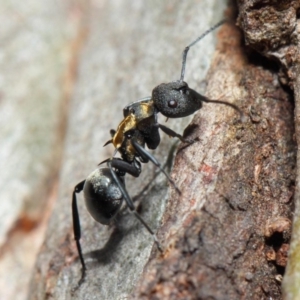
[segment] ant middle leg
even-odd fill
[[[157,123],[157,126],[165,133],[170,136],[174,138],[176,137],[181,140],[180,141],[184,143],[192,144],[196,141],[192,139],[187,139],[182,136],[166,126],[165,126],[161,124]]]
[[[174,182],[162,167],[158,160],[151,154],[147,151],[138,143],[134,141],[132,141],[132,143],[135,149],[143,160],[144,161],[146,162],[150,160],[153,164],[159,168],[161,172],[163,172],[165,176],[166,176],[168,180],[173,186],[179,195],[181,192]]]

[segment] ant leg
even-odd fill
[[[82,274],[81,278],[79,282],[79,285],[83,282],[85,277],[86,267],[83,256],[80,242],[81,234],[80,222],[78,210],[76,193],[80,193],[83,189],[85,183],[85,179],[75,186],[72,196],[72,209],[73,225],[74,239],[75,239],[78,252],[82,267]]]
[[[114,168],[118,169],[118,170],[129,174],[133,176],[134,177],[139,177],[139,176],[141,172],[141,166],[139,162],[137,161],[132,162],[134,163],[129,163],[125,161],[115,158],[111,160],[111,164],[112,168]]]
[[[165,171],[161,166],[161,165],[155,157],[144,149],[141,145],[136,142],[137,141],[132,140],[132,143],[135,149],[144,161],[150,160],[153,164],[159,168],[161,172],[163,172],[169,181],[173,186],[178,193],[179,194],[181,194],[181,192],[174,182]]]
[[[176,137],[180,139],[180,141],[186,143],[191,144],[195,142],[194,140],[184,138],[183,136],[177,133],[171,129],[163,125],[158,123],[158,125],[157,125],[163,132],[172,137]]]
[[[141,172],[141,168],[140,164],[134,164],[130,163],[118,158],[109,158],[105,160],[98,164],[99,165],[110,162],[112,167],[118,169],[118,170],[123,172],[128,173],[134,177],[139,177],[139,176]]]
[[[158,240],[155,233],[153,231],[145,221],[138,213],[135,209],[133,202],[125,188],[124,184],[122,183],[120,179],[117,175],[115,171],[113,170],[111,162],[108,162],[108,166],[110,169],[111,173],[121,192],[124,198],[127,205],[130,210],[134,215],[143,225],[152,236],[156,244],[159,251],[162,252],[162,249]]]
[[[148,225],[143,219],[136,211],[135,209],[133,212],[135,216],[144,226],[153,237],[158,249],[161,252],[163,252],[162,248],[156,236],[156,235]]]

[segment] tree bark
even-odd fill
[[[196,129],[190,137],[199,137],[200,141],[186,148],[181,146],[176,157],[172,174],[182,192],[181,198],[173,192],[168,203],[159,232],[159,239],[165,241],[165,253],[161,256],[154,252],[134,293],[136,299],[281,299],[280,283],[284,270],[291,231],[291,219],[293,208],[292,198],[295,178],[295,143],[293,139],[294,126],[293,121],[293,106],[290,100],[290,94],[279,84],[276,66],[267,63],[255,52],[246,53],[246,48],[242,45],[240,32],[234,26],[224,25],[220,31],[217,49],[208,77],[207,95],[213,99],[220,98],[230,101],[234,100],[237,105],[242,108],[247,117],[244,122],[239,122],[235,112],[225,107],[208,105],[197,113],[191,124]]]
[[[207,104],[195,115],[184,135],[197,141],[193,145],[180,144],[177,149],[173,141],[165,136],[154,155],[169,168],[175,148],[176,156],[171,175],[181,192],[181,196],[172,189],[167,193],[165,176],[157,175],[153,166],[144,165],[140,178],[127,180],[127,187],[143,217],[156,232],[164,250],[161,255],[142,225],[125,210],[118,217],[114,225],[106,227],[95,223],[80,204],[82,232],[82,246],[88,269],[86,281],[78,287],[81,269],[73,239],[71,213],[71,196],[74,185],[88,175],[98,162],[112,155],[113,148],[100,148],[109,138],[109,128],[116,128],[122,117],[122,107],[135,100],[150,95],[153,87],[160,83],[179,79],[182,49],[222,17],[223,9],[218,1],[209,1],[135,4],[121,4],[116,1],[101,3],[91,3],[86,17],[89,34],[80,60],[77,85],[70,106],[70,118],[61,175],[58,200],[51,219],[45,241],[36,264],[29,299],[282,299],[281,282],[284,273],[291,234],[291,222],[294,205],[293,198],[296,176],[296,152],[293,97],[297,95],[297,70],[286,56],[284,62],[269,60],[279,56],[281,44],[284,50],[297,51],[296,12],[298,8],[295,1],[283,6],[261,1],[238,1],[238,24],[243,31],[231,24],[225,24],[219,29],[217,47],[213,57],[213,33],[192,48],[188,56],[186,79],[191,87],[201,92],[201,79],[205,70],[202,65],[210,67],[206,80],[206,97],[233,102],[243,110],[244,116],[241,121],[237,112],[224,105]],[[181,119],[167,125],[178,132],[182,132],[184,127]],[[271,27],[258,26],[254,20],[277,27],[272,36],[266,30]],[[260,12],[282,12],[282,18],[270,18]],[[234,6],[227,9],[228,18],[235,19]],[[251,40],[250,36],[260,38],[260,42]],[[283,22],[285,16],[289,16],[289,22]]]
[[[299,177],[300,173],[299,168],[299,95],[300,56],[299,19],[299,15],[300,1],[289,1],[278,2],[266,1],[238,1],[239,11],[239,23],[244,32],[246,44],[260,53],[264,58],[268,58],[270,62],[277,63],[279,68],[277,72],[279,78],[283,86],[288,86],[291,97],[295,104],[295,108],[293,118],[295,122],[293,133],[295,142],[297,143],[297,163],[295,167],[295,193],[293,198],[295,210],[293,217],[293,231],[291,245],[285,245],[284,256],[289,250],[289,258],[286,272],[283,283],[283,295],[284,299],[298,299],[300,296],[299,288],[300,276],[300,264],[298,256],[299,250],[299,213],[300,209],[299,200]]]

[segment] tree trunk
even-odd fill
[[[156,232],[164,253],[158,251],[146,230],[127,210],[123,210],[111,226],[96,224],[84,209],[83,197],[79,195],[83,252],[88,268],[86,281],[78,286],[81,268],[73,238],[71,212],[71,196],[74,186],[96,168],[97,163],[111,156],[114,149],[101,146],[110,138],[109,129],[116,128],[122,117],[122,108],[129,103],[151,94],[152,88],[161,83],[179,79],[181,63],[181,54],[185,46],[223,17],[224,8],[219,1],[203,1],[127,3],[114,1],[89,3],[83,19],[88,32],[78,65],[78,77],[69,108],[69,120],[57,201],[34,272],[29,299],[282,299],[281,282],[285,269],[291,233],[291,220],[294,207],[293,198],[296,176],[296,149],[293,113],[293,97],[296,104],[296,136],[297,140],[299,83],[298,37],[296,27],[297,1],[284,4],[266,4],[262,1],[238,1],[238,24],[242,31],[230,23],[223,25],[217,35],[217,44],[215,54],[213,33],[191,48],[188,57],[185,81],[198,92],[202,92],[201,81],[209,65],[205,95],[212,99],[224,100],[239,105],[245,116],[240,120],[237,112],[224,105],[206,104],[195,116],[185,132],[186,136],[197,141],[191,145],[180,144],[178,149],[175,141],[164,136],[161,144],[153,154],[169,169],[176,148],[176,155],[171,175],[181,192],[180,196],[173,188],[168,193],[166,179],[150,164],[144,165],[141,177],[133,179],[128,175],[127,188],[142,216]],[[181,133],[186,124],[185,120],[179,119],[167,122],[169,127]],[[291,293],[290,283],[297,285],[290,266],[285,289],[286,294]],[[228,7],[226,16],[235,21],[235,7]],[[298,181],[296,181],[296,200],[298,193]]]

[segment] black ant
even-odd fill
[[[78,252],[82,267],[82,273],[81,282],[84,280],[86,268],[80,244],[81,233],[76,194],[83,191],[86,205],[89,212],[96,221],[105,225],[109,224],[119,211],[124,199],[129,209],[148,231],[153,236],[159,250],[161,251],[160,246],[155,234],[135,209],[133,202],[126,189],[124,177],[127,173],[135,177],[139,176],[141,172],[141,162],[146,163],[150,161],[160,169],[179,193],[181,193],[173,181],[162,168],[160,164],[155,157],[145,150],[145,144],[150,149],[156,149],[160,142],[159,128],[171,137],[178,137],[182,142],[192,143],[193,141],[186,139],[181,135],[175,132],[169,128],[157,122],[157,116],[159,112],[168,118],[179,118],[187,116],[202,108],[202,102],[210,102],[228,105],[236,110],[242,115],[242,113],[238,107],[233,104],[217,100],[211,100],[200,94],[188,87],[187,83],[183,81],[184,77],[187,54],[190,48],[206,35],[224,23],[225,19],[208,30],[189,45],[185,49],[183,53],[183,60],[180,80],[173,82],[161,84],[153,89],[152,96],[141,99],[125,107],[123,111],[124,117],[116,130],[111,130],[112,139],[108,141],[105,145],[112,143],[116,149],[113,157],[102,162],[107,164],[107,167],[100,167],[91,173],[87,178],[76,185],[74,189],[72,201],[73,225],[74,234]],[[121,158],[114,157],[117,152],[121,153]]]
[[[138,213],[135,209],[133,202],[126,189],[124,177],[127,173],[135,177],[139,176],[141,172],[141,162],[146,163],[150,161],[160,169],[165,175],[171,184],[174,186],[178,193],[181,193],[173,181],[164,170],[155,157],[145,150],[145,138],[141,132],[137,129],[128,131],[124,134],[125,138],[121,143],[118,149],[121,154],[122,158],[109,158],[99,164],[107,163],[107,167],[96,168],[87,178],[76,185],[73,192],[72,203],[73,225],[74,235],[82,267],[82,276],[80,282],[84,280],[86,268],[82,253],[80,242],[81,234],[79,215],[78,210],[76,193],[84,192],[84,197],[87,209],[94,219],[101,224],[108,225],[112,219],[116,216],[120,209],[124,199],[129,209],[144,226],[153,237],[159,251],[162,251],[159,243],[153,231]]]
[[[198,93],[189,87],[187,83],[183,81],[185,72],[187,54],[190,48],[209,33],[227,21],[222,20],[204,33],[184,49],[180,80],[167,83],[163,83],[154,88],[151,96],[143,98],[126,106],[123,110],[124,118],[118,127],[117,131],[114,131],[112,140],[108,141],[105,145],[112,142],[116,149],[119,149],[120,141],[124,140],[124,135],[128,130],[137,129],[144,135],[148,149],[156,149],[160,142],[159,128],[168,135],[172,137],[177,137],[183,142],[190,143],[194,142],[180,135],[169,128],[157,122],[157,116],[159,112],[168,118],[181,118],[191,115],[202,107],[202,102],[222,104],[229,106],[239,112],[240,118],[244,117],[242,111],[234,104],[219,100],[212,100]]]

